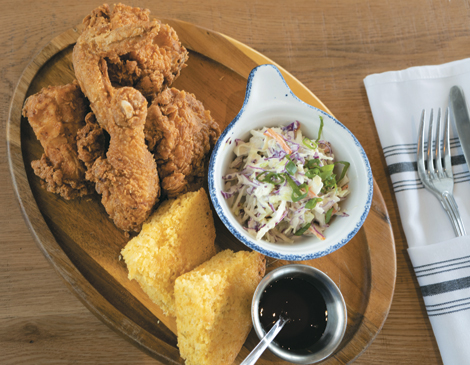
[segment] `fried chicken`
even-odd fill
[[[23,116],[27,117],[34,132],[44,149],[44,153],[40,160],[33,161],[31,165],[36,175],[42,179],[42,185],[50,192],[56,193],[68,200],[89,194],[93,191],[93,186],[85,180],[85,167],[78,157],[76,139],[78,130],[86,124],[84,120],[88,109],[87,102],[75,80],[73,83],[61,86],[51,86],[44,88],[38,93],[28,97],[23,108]]]
[[[100,126],[109,134],[110,140],[106,157],[98,157],[87,173],[87,178],[96,183],[96,191],[102,195],[102,203],[117,227],[126,231],[139,231],[142,224],[149,215],[158,199],[160,191],[156,163],[145,142],[144,127],[147,114],[147,101],[141,92],[131,87],[114,88],[108,76],[108,64],[106,60],[116,60],[122,56],[142,49],[159,36],[160,24],[155,21],[148,21],[148,11],[117,5],[112,13],[106,4],[93,11],[84,21],[86,27],[73,49],[73,63],[76,76],[82,90],[89,100],[91,108]]]
[[[110,80],[116,86],[128,86],[136,88],[149,100],[153,98],[155,94],[161,92],[165,87],[170,86],[179,75],[182,68],[186,66],[185,62],[188,57],[188,52],[181,44],[174,29],[157,21],[159,29],[153,37],[146,37],[139,47],[121,54],[112,54],[106,58]],[[101,11],[102,17],[108,17],[112,30],[120,27],[136,25],[149,21],[149,11],[118,4],[114,8],[112,14],[104,5]],[[96,18],[89,17],[84,21],[95,24]]]
[[[78,157],[86,166],[87,170],[91,168],[95,161],[99,158],[105,158],[106,142],[106,138],[105,133],[96,120],[95,115],[91,112],[85,116],[85,126],[78,131],[76,140],[77,144]]]
[[[205,173],[205,158],[217,140],[220,135],[220,130],[218,125],[211,116],[209,111],[205,110],[203,104],[192,94],[172,88],[157,95],[148,112],[145,129],[146,140],[150,150],[153,150],[157,162],[163,190],[169,197],[174,197],[189,190],[193,190],[202,186]]]

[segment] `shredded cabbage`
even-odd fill
[[[263,238],[270,242],[294,242],[296,236],[314,235],[321,240],[325,239],[324,232],[333,216],[348,217],[338,204],[349,194],[347,170],[350,163],[343,161],[336,161],[330,143],[321,139],[323,120],[320,116],[321,124],[319,134],[316,140],[312,140],[302,135],[298,121],[276,128],[265,128],[251,131],[251,137],[248,142],[237,139],[234,151],[236,157],[231,164],[228,173],[221,178],[226,182],[222,195],[227,199],[233,213],[245,229],[254,237],[259,240]]]

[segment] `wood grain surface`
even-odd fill
[[[73,46],[84,26],[78,25],[56,37],[41,50],[23,72],[13,95],[7,127],[7,145],[14,186],[27,223],[41,250],[70,289],[87,308],[106,324],[130,342],[163,363],[182,364],[176,344],[176,319],[165,316],[157,305],[151,302],[135,281],[128,280],[126,266],[120,258],[120,252],[128,240],[122,231],[116,228],[106,213],[97,194],[69,201],[47,192],[32,171],[31,162],[40,158],[43,150],[27,120],[20,113],[27,97],[50,85],[63,85],[72,82],[75,77],[71,61]],[[382,327],[390,309],[396,278],[396,260],[395,247],[388,215],[379,187],[375,184],[371,210],[363,227],[346,246],[324,257],[301,263],[316,267],[329,275],[341,289],[347,306],[348,322],[344,339],[333,355],[322,364],[345,364],[358,357],[370,344]],[[243,104],[247,78],[253,67],[259,64],[272,63],[269,59],[242,44],[213,31],[183,21],[160,19],[176,28],[181,42],[191,51],[187,65],[173,86],[179,89],[194,92],[223,130],[234,118]],[[245,248],[229,232],[214,213],[217,247],[237,250]],[[287,83],[307,103],[326,109],[318,99],[286,70],[281,68]],[[252,330],[235,363],[240,363],[259,341]],[[280,360],[266,352],[259,360],[258,364],[282,364]],[[267,272],[290,262],[267,258]]]
[[[190,2],[162,0],[158,2],[133,0],[130,5],[148,7],[156,17],[178,18],[223,33],[258,50],[288,70],[319,97],[338,119],[344,122],[359,139],[369,157],[375,178],[382,192],[389,212],[396,244],[398,269],[395,295],[387,322],[372,344],[354,364],[442,364],[406,250],[406,244],[395,200],[362,80],[368,74],[427,64],[437,64],[469,57],[468,42],[470,31],[470,7],[466,0],[365,1],[345,0],[291,1],[288,6],[282,1],[206,1]],[[6,152],[5,129],[12,93],[23,71],[34,56],[52,39],[76,24],[92,9],[102,3],[94,1],[56,1],[42,2],[3,0],[0,18],[0,99],[2,123],[0,149],[0,247],[0,364],[154,364],[158,362],[129,344],[103,324],[71,294],[37,247],[22,217],[9,177]]]

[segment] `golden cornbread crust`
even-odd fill
[[[213,365],[232,364],[243,345],[252,327],[251,316],[251,301],[255,290],[265,273],[266,265],[264,256],[256,252],[241,251],[236,253],[226,249],[195,269],[177,278],[175,284],[176,316],[178,343],[181,357],[185,359],[187,365]]]
[[[194,192],[190,192],[173,199],[165,201],[143,226],[142,230],[139,235],[130,240],[121,252],[129,271],[128,279],[135,279],[153,302],[160,306],[165,314],[175,316],[174,284],[177,277],[193,269],[216,254],[214,242],[216,234],[208,197],[204,189]]]

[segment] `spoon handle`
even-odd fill
[[[259,343],[251,352],[240,365],[254,365],[259,358],[283,327],[288,321],[288,319],[284,319],[281,315],[279,319],[273,326],[270,330],[263,338]]]

